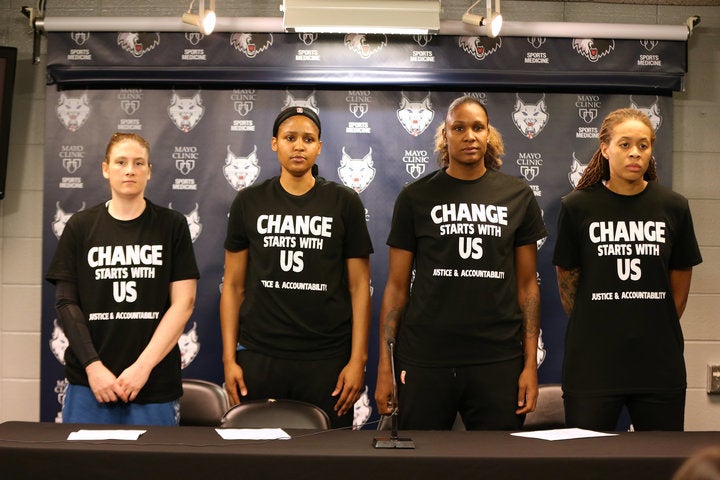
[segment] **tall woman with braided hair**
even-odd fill
[[[687,200],[682,196],[659,184],[652,154],[655,132],[647,116],[635,109],[620,109],[609,113],[601,127],[598,148],[574,191],[562,199],[554,257],[562,305],[569,317],[566,335],[563,382],[567,426],[601,430],[615,430],[622,407],[626,405],[635,430],[683,430],[686,378],[683,354],[684,342],[679,320],[686,306],[693,267],[702,261]]]

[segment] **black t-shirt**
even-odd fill
[[[147,345],[170,304],[169,287],[170,282],[199,278],[187,222],[181,213],[155,205],[146,200],[148,205],[138,218],[128,221],[117,220],[109,214],[104,203],[74,214],[67,223],[46,276],[50,282],[67,281],[77,284],[80,307],[86,317],[94,346],[103,364],[116,375],[133,363]],[[182,395],[179,348],[175,346],[171,352],[153,369],[148,380],[135,401],[139,403],[159,403],[177,399]],[[86,373],[70,346],[65,353],[65,372],[70,383],[88,385]]]
[[[580,394],[606,394],[668,391],[686,388],[686,376],[683,355],[683,337],[669,282],[669,270],[690,268],[702,261],[687,200],[680,195],[654,182],[650,182],[642,193],[630,196],[616,194],[599,183],[583,190],[572,192],[562,200],[553,262],[560,267],[581,269],[574,305],[567,328],[563,377],[563,386],[566,392]]]
[[[319,178],[312,189],[304,195],[296,196],[287,193],[280,184],[279,176],[241,190],[232,204],[224,248],[233,252],[249,249],[245,298],[240,310],[240,327],[239,342],[243,347],[280,358],[319,359],[349,354],[351,345],[352,309],[346,266],[347,259],[365,257],[373,252],[365,218],[365,210],[357,193],[347,187]]]
[[[456,179],[439,170],[420,179],[404,188],[397,197],[388,245],[415,253],[415,274],[406,313],[400,324],[397,341],[397,356],[408,363],[423,366],[453,366],[488,363],[516,358],[523,356],[521,330],[523,318],[518,302],[514,258],[515,248],[532,243],[546,236],[540,210],[531,189],[521,180],[489,169],[480,179],[469,181]]]

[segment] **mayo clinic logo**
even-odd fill
[[[90,37],[90,32],[72,32],[71,31],[70,36],[74,43],[75,43],[79,46],[81,46],[85,44]]]
[[[430,156],[426,150],[405,150],[402,160],[405,164],[406,171],[413,179],[417,179],[425,173],[427,165],[428,165]]]
[[[578,116],[587,124],[592,123],[598,116],[598,112],[602,105],[602,103],[599,96],[593,95],[578,95],[575,105],[578,109]]]
[[[231,97],[233,104],[233,108],[240,116],[244,117],[250,113],[253,110],[257,95],[255,90],[233,90]]]
[[[354,115],[358,119],[362,118],[369,110],[369,105],[372,99],[370,91],[348,91],[346,99],[350,113]]]
[[[198,157],[198,150],[196,146],[176,146],[172,155],[172,157],[175,162],[175,167],[181,174],[186,175],[190,173],[195,168]]]
[[[530,182],[536,178],[540,173],[543,163],[542,154],[535,152],[530,153],[520,153],[516,162],[520,169],[520,173],[527,182]]]

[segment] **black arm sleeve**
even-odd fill
[[[69,347],[80,362],[83,367],[99,359],[97,352],[93,344],[85,315],[80,308],[77,287],[76,283],[65,281],[57,281],[55,302],[56,312],[61,326],[69,342]]]

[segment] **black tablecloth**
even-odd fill
[[[342,430],[322,432],[288,430],[293,439],[268,441],[222,440],[214,429],[203,427],[151,427],[136,441],[67,441],[68,434],[81,428],[104,429],[113,427],[26,422],[7,422],[0,425],[0,476],[1,480],[50,479],[224,479],[267,478],[358,479],[371,480],[388,478],[399,479],[431,478],[445,480],[460,478],[509,480],[570,479],[668,479],[685,459],[703,447],[720,444],[720,432],[638,432],[598,438],[552,441],[515,437],[506,432],[429,431],[400,432],[400,437],[410,437],[417,448],[410,450],[372,448],[372,439],[388,432]]]

